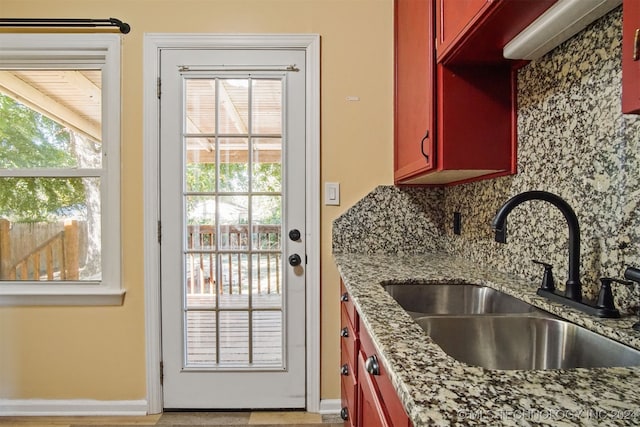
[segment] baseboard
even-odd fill
[[[148,405],[146,400],[107,401],[89,400],[70,400],[18,399],[0,399],[0,416],[141,416],[147,414]]]
[[[320,402],[320,407],[319,414],[339,414],[341,409],[341,399],[322,399]]]

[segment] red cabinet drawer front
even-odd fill
[[[377,392],[373,376],[367,373],[364,367],[365,363],[365,359],[361,353],[358,358],[358,376],[360,379],[358,390],[358,412],[357,416],[359,420],[360,426],[367,427],[393,427],[393,424],[388,421],[385,412],[381,398]]]
[[[344,311],[345,310],[353,329],[357,332],[358,324],[358,318],[357,311],[353,303],[349,294],[341,280],[340,301]]]
[[[356,392],[357,392],[355,383],[351,388],[343,379],[341,389],[342,389],[341,400],[341,410],[344,411],[346,410],[347,416],[347,420],[344,421],[344,427],[355,427],[358,425],[357,420],[357,408],[355,398]],[[349,400],[349,396],[351,393],[353,396],[353,400]]]
[[[352,425],[357,425],[356,419],[357,415],[357,393],[356,372],[353,365],[350,360],[345,359],[343,351],[342,367],[347,366],[347,373],[345,376],[341,368],[341,377],[342,399],[342,408],[347,407],[349,418],[347,421]]]
[[[351,360],[355,367],[355,359],[357,354],[357,350],[358,340],[354,329],[350,322],[344,306],[343,306],[341,310],[341,328],[340,335],[341,343],[343,354],[344,359],[346,356],[346,360]],[[344,354],[346,351],[346,355]]]
[[[363,323],[361,324],[359,333],[360,353],[360,357],[359,362],[363,363],[359,369],[358,380],[361,385],[367,381],[372,383],[372,387],[376,390],[384,404],[384,408],[387,416],[393,426],[406,426],[411,425],[408,417],[400,400],[382,363],[378,357],[380,375],[372,375],[364,370],[365,361],[372,355],[377,355],[377,351]]]

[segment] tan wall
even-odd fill
[[[376,185],[392,183],[392,32],[393,16],[391,0],[26,0],[0,0],[0,15],[4,17],[49,17],[118,18],[130,24],[133,31],[123,37],[123,98],[122,179],[124,183],[122,195],[124,283],[127,293],[123,307],[81,308],[51,307],[2,308],[0,315],[0,398],[21,399],[29,398],[62,399],[85,398],[111,400],[143,399],[146,395],[145,384],[142,205],[143,33],[156,33],[316,33],[321,35],[322,181],[341,182],[342,206],[322,208],[322,370],[321,395],[323,399],[339,398],[339,331],[338,275],[331,256],[331,221]],[[347,102],[346,96],[359,96],[360,102]]]

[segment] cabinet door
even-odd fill
[[[410,176],[432,169],[435,163],[434,143],[435,139],[434,122],[434,18],[434,0],[395,0],[395,109],[394,113],[395,135],[395,158],[394,179],[396,183]]]
[[[391,427],[386,418],[385,412],[370,375],[365,371],[365,361],[361,353],[358,357],[358,376],[359,380],[358,387],[359,392],[357,398],[359,403],[357,416],[359,424],[358,425],[364,427]]]
[[[636,0],[623,0],[623,25],[622,80],[622,112],[640,114],[640,1]]]
[[[447,51],[455,40],[462,34],[464,29],[471,24],[474,19],[480,12],[485,5],[491,2],[486,0],[457,0],[453,1],[447,0],[437,0],[437,11],[438,21],[436,26],[437,30],[438,43],[437,48],[439,57]]]

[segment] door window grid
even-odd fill
[[[281,131],[282,80],[247,78],[243,80],[233,79],[233,84],[247,87],[246,112],[242,103],[234,103],[226,79],[217,77],[209,79],[185,79],[186,107],[189,103],[191,82],[197,81],[195,87],[204,88],[207,96],[197,97],[198,105],[204,109],[193,116],[194,120],[189,119],[189,111],[183,111],[185,119],[183,141],[187,169],[195,156],[189,154],[190,140],[196,138],[198,143],[215,153],[208,159],[215,161],[215,168],[204,174],[216,184],[198,192],[187,182],[184,193],[185,212],[189,212],[189,198],[208,198],[209,206],[204,216],[215,217],[215,224],[194,226],[187,220],[188,231],[185,237],[185,295],[183,307],[186,339],[184,353],[185,367],[209,368],[283,368],[282,275],[281,258],[281,171],[279,166],[275,191],[267,191],[264,181],[254,186],[254,176],[259,176],[260,145],[269,148],[278,154],[277,165],[281,165],[282,136]],[[254,134],[254,91],[262,82],[277,83],[278,111],[274,120],[274,113],[260,124],[260,130],[271,130],[266,134]],[[277,224],[259,225],[260,215],[254,214],[266,209],[255,209],[262,198],[273,208],[277,206]],[[222,215],[222,210],[229,207],[240,208],[239,212],[246,211],[236,223]],[[238,153],[245,152],[246,168],[238,166]],[[210,121],[200,115],[206,114],[214,116],[212,134]],[[246,183],[237,176],[227,180],[225,176],[235,173],[245,177]],[[199,125],[204,123],[209,133],[198,133]],[[262,285],[266,280],[266,294]],[[200,294],[194,291],[194,287],[200,289]],[[275,127],[266,125],[276,123]]]

